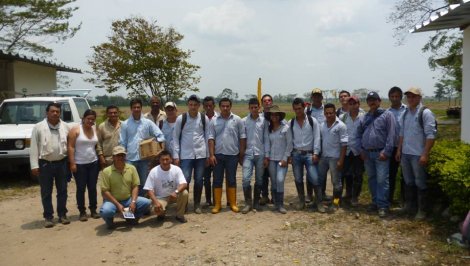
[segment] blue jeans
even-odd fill
[[[112,225],[113,223],[114,217],[118,209],[111,201],[105,200],[100,210],[100,214],[103,219],[106,223],[108,225]],[[136,207],[134,215],[137,219],[138,218],[142,217],[144,213],[148,211],[150,206],[151,202],[149,199],[142,197],[139,196],[136,201]],[[125,208],[130,206],[131,202],[131,197],[129,197],[129,198],[125,200],[119,201],[119,203],[125,207]]]
[[[58,217],[66,216],[67,211],[66,207],[67,197],[67,171],[68,173],[67,159],[62,159],[64,160],[53,162],[48,162],[44,160],[39,160],[39,170],[40,172],[38,180],[40,185],[41,193],[41,199],[43,207],[43,217],[46,219],[52,219],[54,212],[52,202],[52,196],[54,180],[57,192],[57,211]]]
[[[425,190],[427,187],[426,182],[427,178],[427,174],[424,167],[419,164],[419,160],[420,156],[406,154],[402,154],[401,159],[402,172],[405,182],[407,186],[412,186],[416,185],[419,190]]]
[[[366,157],[364,163],[368,177],[369,188],[372,198],[372,203],[376,205],[379,209],[384,208],[389,208],[389,177],[388,179],[389,172],[389,162],[390,158],[383,161],[379,160],[380,152],[365,151]]]
[[[298,152],[292,152],[292,160],[294,179],[297,184],[303,184],[303,170],[305,166],[307,173],[307,181],[311,183],[314,186],[318,186],[321,184],[319,181],[318,169],[316,165],[314,165],[312,158],[313,155],[311,153],[303,155]]]
[[[264,156],[259,155],[245,154],[243,162],[243,165],[242,169],[243,173],[243,177],[242,184],[243,188],[250,188],[251,178],[253,174],[253,167],[255,170],[255,186],[261,186],[263,182],[264,168],[263,166]]]
[[[217,163],[214,167],[213,171],[214,175],[213,188],[222,188],[224,177],[224,171],[227,184],[227,187],[236,187],[236,173],[239,156],[237,155],[229,155],[217,154],[215,155]]]
[[[203,178],[205,167],[206,158],[203,158],[199,159],[182,159],[180,162],[180,166],[182,170],[185,177],[186,181],[188,184],[188,188],[189,190],[189,185],[191,181],[193,170],[194,172],[194,178],[195,182],[194,186],[200,188],[204,187],[203,186]]]
[[[150,161],[148,160],[139,160],[137,161],[127,161],[127,162],[136,167],[139,177],[140,182],[139,189],[139,196],[143,196],[147,193],[143,189],[149,173],[149,165]]]
[[[336,198],[341,196],[342,190],[342,178],[341,171],[337,169],[338,158],[326,157],[321,157],[321,158],[318,165],[320,181],[322,184],[326,183],[327,179],[327,174],[328,170],[330,170],[332,185],[333,183],[333,189],[334,197]]]
[[[281,167],[279,164],[280,161],[270,161],[268,167],[271,179],[272,189],[274,191],[278,193],[283,192],[284,192],[284,183],[288,167]]]
[[[76,182],[76,199],[79,212],[85,212],[85,190],[88,189],[89,209],[96,212],[97,204],[97,183],[99,171],[99,166],[98,161],[87,164],[77,164],[77,171],[74,175]]]

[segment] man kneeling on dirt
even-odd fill
[[[114,224],[113,220],[117,211],[124,214],[126,208],[135,215],[135,219],[126,220],[133,224],[137,224],[138,220],[150,207],[150,200],[143,197],[138,196],[140,181],[136,168],[132,165],[126,163],[126,151],[124,147],[120,146],[113,147],[113,164],[103,170],[101,183],[100,185],[104,202],[100,210],[100,214],[106,223],[108,229],[114,229]]]
[[[164,219],[167,205],[172,202],[176,202],[177,206],[177,211],[176,220],[182,223],[188,222],[184,216],[186,207],[188,202],[188,191],[186,190],[187,184],[186,180],[182,171],[178,166],[171,164],[172,160],[169,152],[165,150],[160,153],[159,158],[160,165],[151,170],[143,189],[148,191],[148,194],[153,204],[155,212],[158,216],[158,220],[162,221]]]

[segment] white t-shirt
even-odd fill
[[[144,187],[144,190],[153,190],[157,198],[165,198],[175,191],[180,184],[187,184],[186,180],[180,167],[171,164],[168,171],[163,170],[160,165],[152,169],[149,174]]]

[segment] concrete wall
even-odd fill
[[[28,63],[15,61],[13,64],[14,72],[14,90],[17,92],[22,93],[23,88],[27,88],[27,94],[40,93],[49,93],[57,87],[56,75],[56,71],[54,68],[36,65]]]
[[[462,96],[461,131],[461,140],[467,143],[470,143],[470,25],[464,30],[463,53],[463,62],[462,66],[463,70],[463,77]]]

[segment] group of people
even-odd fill
[[[297,209],[304,209],[307,203],[316,199],[313,205],[320,212],[333,211],[341,204],[357,205],[362,186],[362,178],[365,167],[372,199],[369,209],[377,212],[380,217],[386,216],[393,201],[395,178],[400,162],[404,179],[405,212],[414,212],[418,206],[417,219],[425,218],[426,173],[425,168],[437,132],[434,114],[422,104],[421,89],[412,87],[405,92],[409,106],[402,104],[403,91],[395,86],[388,91],[391,107],[387,110],[380,108],[381,98],[376,92],[370,92],[365,99],[370,111],[364,112],[360,107],[360,99],[343,90],[339,95],[341,107],[337,108],[331,103],[323,104],[323,95],[321,89],[312,89],[310,104],[298,97],[292,101],[293,118],[287,122],[285,114],[268,93],[263,96],[260,103],[256,97],[248,101],[248,115],[243,118],[231,112],[232,102],[228,97],[218,100],[220,113],[215,111],[216,101],[212,96],[205,97],[202,102],[204,112],[200,112],[201,100],[197,95],[191,95],[186,101],[187,111],[179,115],[175,102],[166,102],[162,111],[160,97],[151,97],[151,112],[142,114],[143,102],[139,99],[131,99],[130,104],[131,114],[126,121],[119,121],[119,108],[111,105],[106,108],[107,119],[95,128],[96,112],[90,109],[84,113],[81,124],[71,128],[60,119],[61,104],[52,103],[47,106],[45,119],[34,127],[31,140],[31,174],[38,176],[46,227],[53,227],[52,189],[55,180],[57,191],[57,206],[58,222],[64,224],[71,223],[66,215],[67,181],[73,174],[77,188],[76,198],[80,222],[88,219],[85,204],[85,194],[87,190],[91,218],[103,218],[108,228],[113,228],[116,214],[132,213],[135,218],[126,220],[132,224],[153,208],[158,220],[165,219],[167,204],[176,202],[176,220],[183,223],[187,221],[184,215],[188,210],[188,197],[193,176],[193,211],[197,214],[202,213],[201,198],[204,189],[206,203],[214,214],[221,211],[223,184],[225,178],[227,204],[233,212],[239,212],[236,195],[238,163],[242,168],[242,183],[245,205],[240,211],[245,214],[272,201],[277,212],[287,213],[284,203],[284,184],[289,164],[292,165],[298,199]],[[140,158],[140,143],[152,138],[164,148],[156,160]],[[104,203],[97,213],[97,179],[102,169],[100,187]],[[327,174],[329,170],[333,187],[332,198],[326,195]]]

